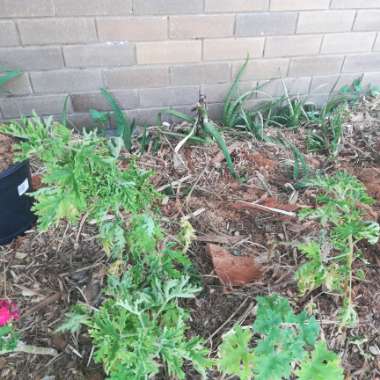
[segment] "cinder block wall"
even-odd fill
[[[269,79],[285,77],[290,94],[311,94],[312,99],[321,100],[334,90],[364,73],[364,82],[380,83],[380,0],[0,0],[0,66],[23,69],[24,74],[7,87],[10,93],[0,95],[0,118],[7,119],[30,114],[33,110],[42,115],[61,113],[66,95],[70,95],[69,110],[78,120],[85,120],[89,109],[107,110],[107,106],[99,93],[99,88],[106,87],[111,90],[125,109],[140,121],[152,121],[162,107],[173,106],[186,111],[195,103],[200,91],[207,95],[212,116],[217,116],[229,85],[248,53],[252,59],[243,80],[243,87],[248,88]],[[278,79],[270,82],[257,97],[278,96],[282,91],[282,82]]]

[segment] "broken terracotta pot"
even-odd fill
[[[235,286],[243,286],[249,284],[262,277],[262,268],[257,264],[252,256],[234,256],[222,247],[214,244],[207,244],[207,252],[211,257],[215,271],[223,285],[228,288]]]

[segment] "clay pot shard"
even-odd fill
[[[215,271],[222,284],[227,288],[240,287],[249,284],[262,278],[262,268],[257,264],[252,256],[234,256],[221,246],[213,244],[207,244],[207,251],[212,260]]]

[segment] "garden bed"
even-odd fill
[[[242,184],[235,180],[225,167],[224,157],[216,146],[186,146],[177,154],[168,139],[154,155],[149,147],[138,163],[138,167],[154,170],[153,184],[164,196],[160,207],[165,227],[174,237],[183,218],[190,221],[197,234],[188,252],[204,287],[195,300],[181,301],[191,313],[189,336],[198,335],[204,338],[214,355],[223,335],[237,323],[249,325],[256,319],[256,296],[278,293],[288,298],[297,312],[306,309],[314,312],[320,322],[323,336],[331,350],[340,353],[347,378],[356,379],[380,379],[380,258],[378,254],[380,246],[360,245],[365,259],[355,262],[356,271],[361,267],[365,273],[365,280],[354,283],[353,294],[359,317],[358,327],[343,330],[337,321],[338,297],[318,289],[300,298],[294,274],[302,261],[296,246],[308,236],[312,237],[317,234],[318,225],[312,221],[301,221],[292,213],[315,204],[315,191],[295,188],[292,173],[295,158],[290,151],[274,143],[253,140],[241,133],[226,132],[225,136],[237,173],[246,180]],[[21,318],[16,324],[28,344],[55,348],[59,353],[55,358],[16,353],[0,357],[0,379],[104,379],[104,374],[101,367],[94,364],[91,339],[84,328],[80,334],[58,333],[54,330],[62,324],[71,306],[80,301],[97,308],[102,302],[101,292],[107,277],[109,260],[96,239],[96,229],[85,221],[78,228],[72,228],[62,222],[55,231],[40,233],[34,228],[8,246],[0,247],[0,280],[3,290],[1,296],[15,300],[21,309]],[[366,210],[371,219],[379,220],[380,204],[380,99],[364,100],[347,117],[345,124],[344,148],[336,160],[327,164],[326,155],[307,152],[305,145],[306,130],[302,127],[295,132],[288,129],[281,132],[303,153],[310,170],[324,169],[330,174],[343,169],[361,179],[376,202]],[[217,245],[221,255],[230,254],[237,260],[243,256],[253,257],[256,267],[256,279],[252,283],[237,287],[220,281],[209,253],[211,244]],[[188,367],[187,379],[201,378]],[[222,379],[220,373],[209,371],[209,379]],[[268,135],[276,135],[277,129],[272,127],[266,131]],[[34,170],[40,175],[38,164],[33,164]],[[155,379],[169,379],[162,374]]]

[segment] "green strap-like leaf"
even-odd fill
[[[227,166],[230,172],[233,176],[233,177],[238,178],[238,175],[235,170],[232,159],[227,146],[222,136],[221,135],[212,123],[208,122],[204,122],[203,127],[205,132],[214,138],[217,143],[219,147],[222,151],[227,163]]]
[[[113,96],[110,92],[103,88],[101,90],[102,94],[111,107],[115,117],[117,130],[118,135],[123,138],[126,149],[130,151],[132,147],[132,137],[134,122],[131,123],[123,112],[121,107]]]

